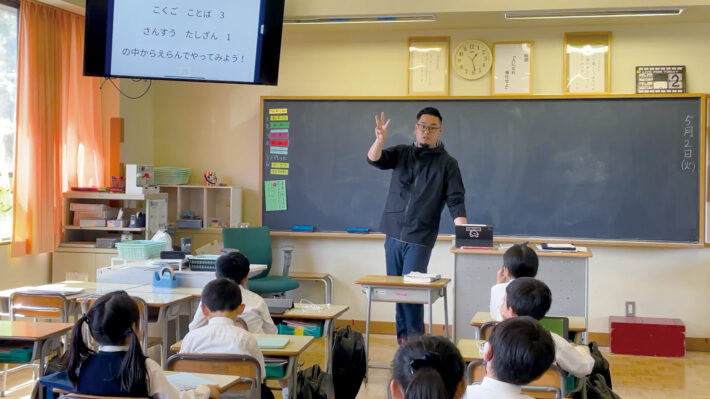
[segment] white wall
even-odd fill
[[[153,82],[152,98],[130,104],[130,110],[121,102],[121,114],[126,120],[126,136],[134,135],[124,148],[125,157],[148,162],[150,147],[156,165],[186,166],[193,168],[193,182],[198,182],[202,171],[213,169],[224,182],[244,187],[244,219],[254,225],[259,221],[259,125],[260,95],[321,96],[402,96],[406,94],[407,36],[448,35],[453,47],[463,39],[476,38],[487,42],[511,40],[534,40],[534,94],[558,94],[562,92],[562,44],[564,31],[612,30],[612,93],[634,93],[634,67],[638,65],[686,65],[690,92],[710,92],[710,68],[707,63],[710,52],[710,23],[692,24],[571,27],[541,27],[525,29],[479,29],[428,31],[374,31],[375,27],[322,32],[289,26],[284,31],[279,85],[275,87],[166,82]],[[625,300],[636,300],[638,316],[680,317],[686,324],[689,337],[710,337],[707,304],[710,300],[710,249],[668,249],[592,247],[589,275],[590,332],[608,332],[607,316],[623,314]],[[360,275],[385,272],[382,242],[353,239],[274,239],[274,247],[288,243],[296,244],[295,270],[328,271],[336,277],[336,302],[351,305],[345,318],[364,319],[364,297],[352,283]],[[472,83],[452,74],[451,95],[490,95],[490,75]],[[450,277],[452,260],[447,243],[436,244],[429,269]],[[373,320],[394,321],[394,307],[390,304],[375,304]],[[372,134],[372,126],[363,126],[363,135]],[[444,322],[439,313],[434,321]]]

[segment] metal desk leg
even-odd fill
[[[432,301],[432,291],[428,289],[428,298],[429,318],[429,324],[428,331],[429,335],[432,335],[433,325]]]
[[[371,312],[371,299],[372,287],[367,285],[366,290],[367,301],[366,310],[366,333],[365,338],[366,356],[366,360],[369,365],[369,332]],[[369,372],[368,367],[366,369],[365,380],[367,384]]]
[[[446,287],[445,286],[442,288],[443,292],[444,307],[445,323],[445,327],[446,337],[448,338],[450,337],[449,333],[448,314],[447,292]]]
[[[334,281],[331,275],[329,273],[326,279],[328,282],[328,288],[327,286],[328,294],[328,299],[327,304],[331,304],[334,299]]]
[[[293,365],[291,372],[289,376],[289,399],[295,399],[298,391],[298,387],[297,385],[298,381],[297,377],[298,361],[298,356],[290,356],[289,359],[289,363],[292,363]]]
[[[168,341],[168,320],[167,311],[166,307],[162,306],[159,309],[159,314],[158,316],[159,320],[162,316],[162,333],[163,343],[161,346],[161,366],[163,370],[166,370],[167,365]]]
[[[325,364],[324,362],[326,373],[330,372],[331,366],[331,347],[333,340],[333,319],[326,319],[324,322],[325,334],[324,332],[325,344],[324,352],[325,360]]]

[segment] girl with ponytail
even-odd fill
[[[451,341],[443,337],[435,336],[418,336],[410,339],[400,346],[395,356],[394,363],[393,379],[390,383],[390,395],[396,399],[459,399],[463,394],[466,387],[464,377],[464,363],[459,351]]]
[[[206,399],[210,397],[216,398],[220,395],[218,387],[202,385],[195,390],[179,391],[169,383],[159,365],[144,355],[141,347],[138,327],[140,316],[136,302],[125,291],[116,291],[98,298],[88,312],[78,319],[72,330],[67,375],[78,393],[105,396],[115,396],[152,397],[158,399]],[[85,344],[83,333],[84,324],[88,325],[88,330],[93,338],[99,345],[98,353],[92,350]]]

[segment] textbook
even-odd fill
[[[418,272],[411,272],[403,276],[404,282],[419,283],[427,283],[435,281],[441,278],[441,274],[430,274]]]
[[[259,349],[281,349],[285,347],[289,342],[291,340],[287,337],[256,337]]]

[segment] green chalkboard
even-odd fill
[[[493,224],[496,235],[603,240],[697,243],[701,240],[702,166],[704,162],[701,122],[706,97],[699,95],[649,97],[645,96],[440,99],[311,99],[263,98],[262,187],[272,185],[262,200],[262,224],[274,230],[290,230],[293,225],[313,225],[317,231],[344,231],[349,227],[365,227],[377,232],[392,172],[379,170],[367,164],[365,155],[374,138],[374,115],[383,110],[391,121],[387,146],[412,143],[416,112],[427,105],[439,108],[443,117],[442,140],[448,152],[458,160],[466,189],[466,203],[469,223]],[[453,233],[453,223],[445,209],[439,232]]]

